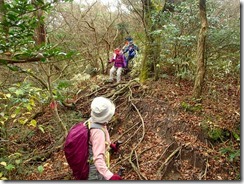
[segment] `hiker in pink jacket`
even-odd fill
[[[118,84],[121,80],[121,76],[123,68],[127,67],[126,66],[126,57],[124,55],[122,50],[118,48],[117,47],[114,51],[114,53],[112,59],[108,62],[110,63],[114,62],[114,64],[110,70],[109,82],[113,82],[114,76],[113,76],[115,71],[117,70],[117,73],[116,80]]]
[[[91,129],[90,132],[89,151],[90,165],[89,172],[89,176],[88,180],[121,180],[121,177],[117,174],[112,173],[109,169],[110,155],[109,150],[112,149],[117,153],[118,149],[115,144],[111,143],[110,138],[107,128],[105,124],[111,120],[115,112],[115,106],[112,101],[106,98],[102,97],[97,97],[92,101],[91,106],[91,116],[89,120],[92,123],[98,124],[102,125],[102,129]]]

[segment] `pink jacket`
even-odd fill
[[[96,167],[99,173],[107,180],[109,180],[113,175],[113,174],[109,169],[106,164],[106,160],[105,155],[106,152],[109,148],[111,143],[109,134],[106,126],[104,126],[104,130],[98,129],[91,129],[90,132],[90,141],[92,145],[93,156],[93,160]],[[105,132],[105,136],[104,134]]]
[[[112,62],[114,62],[114,66],[118,68],[122,67],[123,68],[127,67],[126,66],[126,59],[122,52],[119,54],[114,54],[113,58],[109,61]]]

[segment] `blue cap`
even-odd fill
[[[127,37],[126,40],[130,42],[131,41],[132,41],[134,40],[130,37]]]

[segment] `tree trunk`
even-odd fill
[[[153,77],[156,81],[159,77],[159,66],[160,60],[161,42],[162,40],[160,35],[154,34],[150,34],[155,31],[156,31],[162,27],[162,23],[160,19],[160,14],[164,13],[165,7],[165,1],[159,2],[161,3],[150,0],[144,0],[142,1],[143,7],[143,11],[144,17],[143,21],[146,38],[145,52],[142,61],[141,65],[140,77],[140,81],[143,82],[149,77]],[[157,8],[161,5],[161,9]]]
[[[5,36],[5,40],[7,44],[8,43],[9,35],[9,28],[7,23],[6,22],[6,11],[4,7],[5,2],[3,1],[5,0],[0,0],[0,20],[1,24],[0,26],[0,30],[3,34]],[[9,48],[5,48],[5,53],[8,53],[9,52]]]
[[[195,81],[193,92],[193,96],[196,98],[199,98],[202,94],[202,90],[204,81],[205,71],[205,62],[204,58],[205,54],[205,42],[207,29],[207,25],[206,8],[206,0],[199,0],[199,4],[201,23],[201,28],[199,34],[197,49],[197,67]]]
[[[46,43],[46,34],[44,22],[42,19],[43,17],[43,11],[39,6],[41,5],[37,5],[36,0],[32,0],[32,2],[36,8],[36,11],[34,13],[35,16],[38,21],[38,22],[37,26],[35,30],[35,34],[34,38],[36,45],[40,45],[44,43]]]
[[[3,23],[4,21],[5,13],[4,4],[4,0],[0,0],[0,22]],[[1,25],[1,28],[3,28],[3,25]]]

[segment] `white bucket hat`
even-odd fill
[[[95,97],[91,104],[91,118],[93,122],[102,123],[104,123],[110,121],[113,116],[115,112],[115,106],[113,102],[109,99],[104,97]]]

